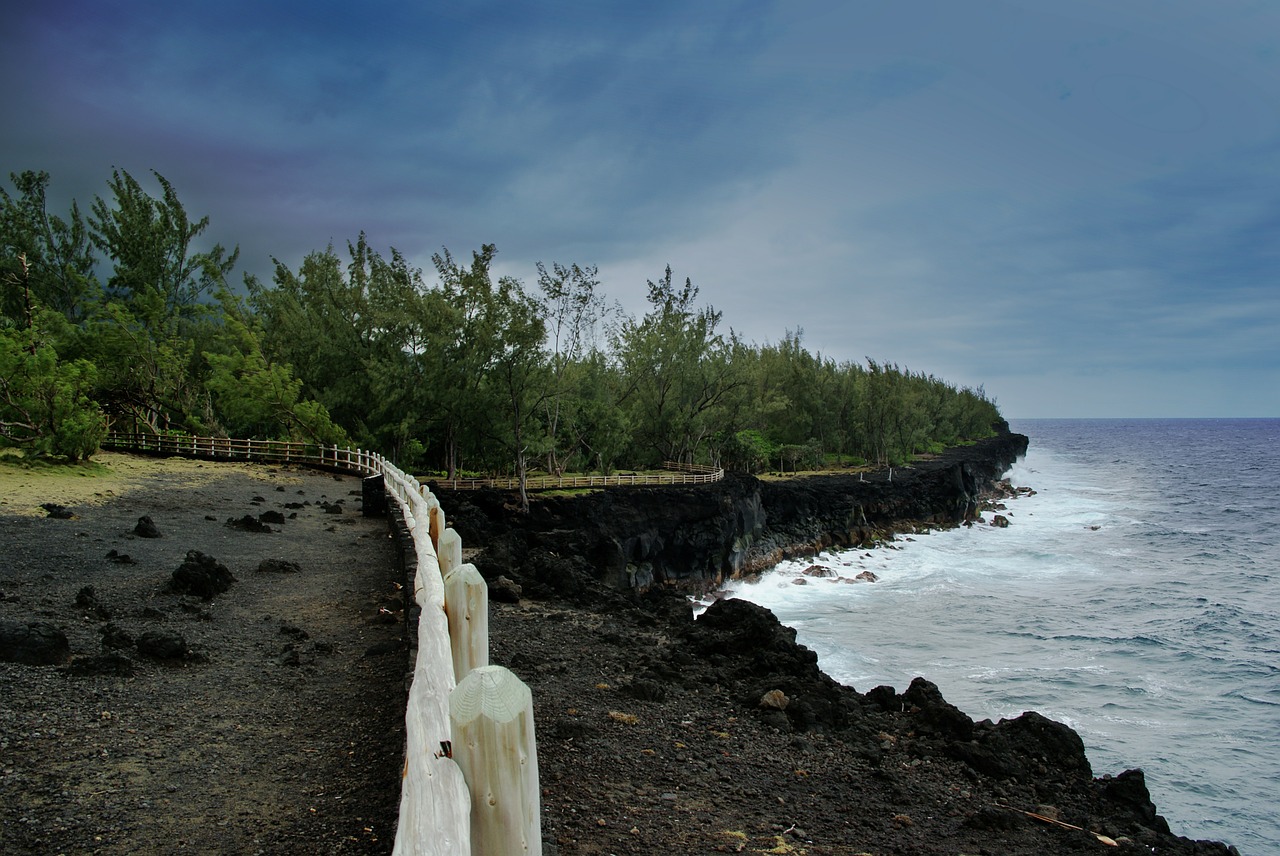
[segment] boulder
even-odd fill
[[[225,525],[230,528],[239,529],[244,531],[262,533],[270,533],[274,531],[271,527],[252,515],[246,515],[239,518],[228,518]]]
[[[500,575],[496,580],[488,584],[488,595],[490,601],[509,603],[519,603],[522,592],[522,587],[504,575]]]
[[[0,619],[0,660],[31,665],[56,665],[66,663],[70,658],[70,646],[66,636],[61,629],[47,622],[41,621],[24,622]]]
[[[180,634],[160,631],[146,631],[137,639],[137,649],[140,654],[156,659],[165,660],[183,660],[189,656],[190,651],[185,640]]]
[[[150,517],[144,515],[138,519],[138,521],[133,530],[133,534],[138,537],[147,538],[158,538],[162,537],[158,528]]]
[[[215,559],[195,550],[188,552],[185,560],[173,573],[169,589],[176,593],[186,593],[195,595],[209,601],[215,596],[228,590],[236,580],[229,570]]]

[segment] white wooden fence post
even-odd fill
[[[449,696],[453,741],[453,757],[461,768],[471,794],[471,856],[541,856],[540,799],[531,691],[513,673],[500,666],[485,666],[472,670]]]
[[[447,577],[450,572],[462,564],[462,541],[456,530],[447,527],[440,535],[438,547],[438,558],[442,573]]]
[[[488,597],[487,584],[473,564],[461,564],[445,575],[444,582],[445,612],[448,618],[448,628],[455,680],[461,682],[466,675],[475,668],[489,665],[488,624]]]

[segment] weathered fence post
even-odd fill
[[[540,800],[536,746],[531,692],[513,673],[500,666],[482,666],[471,671],[450,694],[449,702],[453,739],[453,757],[461,768],[471,794],[471,856],[541,856]]]
[[[456,530],[447,527],[440,535],[437,551],[441,572],[447,577],[450,572],[462,564],[462,541]]]
[[[488,666],[488,599],[487,584],[473,564],[461,564],[445,574],[444,583],[445,611],[448,618],[448,628],[455,680],[460,682],[473,668]]]

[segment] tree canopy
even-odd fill
[[[688,277],[680,283],[670,266],[647,284],[648,310],[634,318],[606,299],[596,266],[567,262],[538,263],[534,285],[492,274],[497,247],[486,243],[462,260],[443,249],[433,257],[430,278],[393,248],[382,254],[361,233],[340,252],[331,245],[307,255],[296,268],[277,260],[270,284],[246,275],[238,288],[231,283],[239,252],[208,241],[209,217],[191,219],[171,182],[152,172],[155,192],[117,168],[85,217],[75,203],[61,215],[47,210],[48,173],[11,173],[12,192],[0,189],[0,443],[76,459],[92,455],[108,428],[360,444],[417,471],[526,474],[535,465],[552,472],[653,466],[669,460],[748,470],[796,470],[831,460],[888,464],[990,434],[1000,412],[986,394],[880,360],[838,361],[806,349],[801,330],[785,331],[776,343],[743,342]]]

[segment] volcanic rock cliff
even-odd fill
[[[715,485],[613,489],[576,497],[543,497],[534,502],[527,516],[513,511],[511,494],[495,491],[453,492],[433,487],[466,542],[488,547],[476,564],[487,578],[508,575],[534,594],[580,595],[595,581],[620,590],[644,591],[657,585],[702,593],[730,578],[763,571],[785,558],[814,553],[826,548],[869,544],[895,532],[923,526],[954,526],[974,516],[980,498],[1027,448],[1027,437],[1005,431],[996,436],[905,467],[860,474],[839,474],[770,481],[732,473]]]

